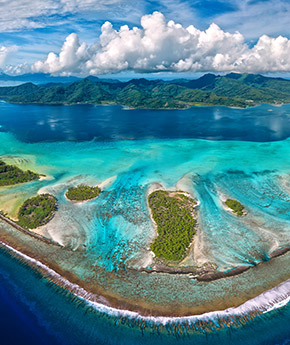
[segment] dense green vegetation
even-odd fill
[[[101,190],[98,186],[94,187],[85,185],[80,185],[76,187],[70,187],[66,193],[67,194],[65,194],[68,199],[74,201],[83,201],[95,198],[96,197],[100,194]]]
[[[218,96],[223,96],[232,99],[239,99],[242,101],[252,101],[255,103],[290,103],[290,80],[279,78],[264,77],[263,75],[231,73],[224,76],[218,76],[211,74],[207,74],[196,80],[183,80],[173,81],[173,83],[192,89],[198,89],[214,93]]]
[[[222,94],[217,94],[212,91],[199,89],[197,88],[193,89],[187,86],[174,84],[173,82],[158,81],[150,81],[143,79],[126,82],[117,82],[89,79],[66,84],[58,83],[51,83],[43,85],[36,85],[29,83],[14,87],[0,87],[0,97],[10,102],[20,103],[59,104],[116,104],[125,105],[134,108],[149,108],[153,109],[168,108],[184,108],[196,104],[221,105],[245,107],[253,103],[238,97],[228,97]]]
[[[196,221],[194,218],[194,211],[195,201],[189,197],[179,192],[155,191],[149,195],[148,200],[149,206],[151,210],[153,219],[156,223],[158,236],[151,245],[151,249],[157,257],[172,261],[181,261],[186,255],[186,251],[192,241],[193,237],[195,233]]]
[[[136,108],[184,108],[195,104],[232,106],[241,107],[251,106],[257,103],[290,103],[290,80],[279,78],[271,78],[260,75],[231,73],[224,76],[220,76],[212,74],[207,74],[200,78],[195,80],[179,79],[171,81],[136,79],[127,82],[123,82],[90,77],[82,80],[69,83],[50,83],[42,85],[36,85],[28,83],[13,87],[0,87],[0,97],[10,102],[21,103],[60,104],[118,104]]]
[[[9,165],[4,162],[0,160],[0,186],[5,186],[32,181],[38,179],[39,175],[29,170],[25,171],[23,171],[17,167],[12,165]]]
[[[19,211],[18,216],[18,224],[25,228],[34,229],[40,226],[47,224],[53,216],[57,208],[57,201],[55,197],[49,194],[42,194],[31,198],[25,201],[22,205]]]
[[[243,216],[244,214],[244,209],[243,205],[236,200],[231,199],[227,199],[225,203],[235,214],[239,216]]]

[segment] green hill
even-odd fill
[[[171,81],[136,79],[126,82],[114,81],[90,77],[70,83],[52,83],[41,85],[36,85],[28,83],[13,87],[0,87],[0,98],[13,103],[64,104],[116,104],[128,106],[134,108],[149,108],[153,109],[172,108],[185,108],[192,105],[218,105],[238,107],[252,106],[258,103],[290,103],[290,80],[279,78],[271,78],[260,75],[231,73],[224,76],[207,74],[196,80],[179,79]]]
[[[224,76],[216,76],[212,74],[207,74],[196,80],[188,81],[184,80],[177,83],[188,88],[195,89],[197,88],[204,91],[208,91],[216,94],[216,95],[230,98],[239,99],[243,101],[247,101],[251,100],[255,103],[290,103],[290,80],[279,78],[273,78],[252,74],[245,74],[231,73]]]

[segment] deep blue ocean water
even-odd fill
[[[55,286],[25,265],[0,249],[0,345],[19,344],[135,344],[248,344],[290,344],[290,307],[285,307],[267,314],[251,323],[235,329],[231,328],[213,332],[188,336],[158,334],[154,327],[143,332],[140,328],[103,315],[89,308],[85,303],[75,302],[70,294]],[[128,139],[158,139],[197,138],[215,140],[272,141],[287,139],[290,135],[290,106],[277,107],[264,105],[255,108],[239,110],[220,107],[198,107],[180,111],[176,110],[168,111],[128,110],[115,106],[96,107],[90,106],[57,106],[15,105],[0,103],[0,131],[12,133],[19,141],[35,143],[46,141],[85,141],[93,139],[97,141],[116,141]]]
[[[254,108],[240,109],[235,109],[224,107],[195,107],[184,110],[151,110],[127,109],[120,106],[97,106],[85,105],[63,106],[27,105],[16,105],[1,103],[0,108],[0,130],[14,133],[19,140],[27,142],[52,141],[84,141],[94,139],[98,141],[133,139],[154,139],[189,138],[219,140],[241,140],[266,142],[285,139],[290,137],[290,105],[279,107],[268,105],[262,105]]]
[[[53,285],[22,263],[0,249],[0,286],[0,337],[2,345],[60,345],[64,344],[73,345],[109,344],[114,345],[147,345],[156,344],[165,345],[180,344],[187,345],[191,344],[210,345],[285,345],[290,343],[290,307],[285,307],[269,313],[250,323],[237,328],[227,328],[202,334],[198,333],[193,335],[161,334],[153,327],[144,331],[140,328],[106,316],[91,309],[84,303],[76,302],[72,295]]]

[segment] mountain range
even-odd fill
[[[100,79],[96,77],[90,77],[83,79],[69,79],[74,77],[68,77],[60,82],[55,79],[51,82],[44,84],[38,84],[30,82],[16,86],[0,87],[0,98],[12,103],[63,104],[117,104],[135,108],[163,109],[168,108],[184,108],[194,105],[219,105],[235,107],[245,107],[263,103],[279,104],[290,103],[290,80],[279,78],[266,77],[258,74],[245,74],[231,73],[223,76],[211,74],[207,74],[197,79],[192,80],[184,79],[178,79],[169,81],[140,79],[134,79],[124,82],[111,79]]]

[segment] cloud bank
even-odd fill
[[[73,33],[67,37],[59,53],[49,53],[46,59],[35,62],[28,68],[33,72],[41,72],[62,75],[70,75],[74,74],[83,75],[94,75],[119,72],[128,70],[145,73],[165,71],[176,72],[230,72],[228,71],[255,73],[260,72],[290,72],[290,41],[285,37],[280,36],[275,38],[265,35],[261,36],[252,48],[247,45],[243,36],[238,32],[233,33],[225,32],[215,24],[211,24],[205,31],[201,31],[192,25],[185,27],[172,21],[167,22],[163,14],[158,11],[150,15],[146,15],[141,18],[141,24],[140,28],[135,27],[131,29],[126,25],[116,31],[110,21],[103,24],[100,35],[96,43],[90,46],[86,42],[81,42],[78,36]],[[22,69],[18,67],[18,71]]]

